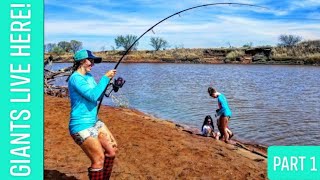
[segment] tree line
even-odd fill
[[[81,49],[83,44],[82,42],[74,40],[69,41],[71,42],[63,41],[61,41],[57,43],[48,43],[44,45],[45,52],[52,53],[61,54],[67,52],[71,52],[73,53]],[[137,40],[137,36],[133,35],[122,35],[118,36],[114,39],[116,47],[117,48],[111,47],[114,49],[123,48],[124,51],[128,50],[133,43]],[[168,41],[162,38],[158,37],[151,37],[150,40],[150,46],[156,51],[169,47]],[[139,44],[139,42],[138,42],[130,49],[133,50],[137,50],[137,48]],[[104,45],[102,49],[104,52]]]
[[[125,35],[127,36],[120,35],[115,38],[115,42],[116,46],[117,49],[121,47],[126,51],[129,49],[132,44],[136,41],[138,37],[134,35]],[[168,47],[170,47],[169,46],[168,42],[164,39],[160,37],[151,37],[150,39],[150,43],[149,45],[156,51],[161,50],[159,49],[164,49]],[[137,48],[139,44],[139,42],[136,42],[131,49],[132,50],[137,50]]]
[[[61,41],[56,44],[57,43],[48,43],[44,45],[45,52],[50,52],[58,54],[61,54],[66,52],[70,52],[74,53],[79,50],[82,49],[82,42],[76,40],[72,40],[69,42],[65,41]]]
[[[82,42],[76,40],[72,40],[69,42],[65,41],[61,41],[56,44],[57,43],[49,43],[45,44],[44,49],[45,47],[45,52],[50,52],[58,54],[62,54],[66,52],[71,52],[73,53],[81,49],[83,44]],[[123,50],[127,51],[133,43],[137,40],[137,36],[128,34],[130,35],[121,35],[117,36],[114,40],[115,42],[116,48],[112,46],[112,50],[113,49],[123,48]],[[278,38],[279,41],[278,46],[287,47],[291,47],[296,45],[303,40],[301,36],[291,35],[281,34]],[[151,36],[149,45],[156,51],[163,49],[164,50],[169,47],[169,42],[164,39],[160,37],[152,37]],[[137,50],[137,48],[140,42],[136,42],[131,49],[132,50]],[[249,48],[253,46],[252,42],[248,43],[243,46]],[[104,46],[103,49],[104,51]]]
[[[292,47],[296,45],[302,41],[302,36],[281,34],[278,38],[279,42],[277,45],[279,47]],[[122,47],[125,51],[129,49],[132,44],[137,40],[137,36],[133,35],[129,35],[123,36],[121,35],[116,38],[115,39],[116,48],[118,49],[118,48]],[[154,49],[156,51],[169,47],[169,45],[167,41],[162,38],[158,37],[151,37],[150,40],[150,44]],[[242,46],[244,47],[251,48],[253,45],[253,43],[251,42],[244,45]],[[132,48],[131,50],[137,50],[137,47],[139,43],[137,42]]]

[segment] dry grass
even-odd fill
[[[230,63],[243,59],[248,58],[248,54],[245,54],[245,48],[209,48],[205,49],[201,48],[195,48],[191,49],[187,48],[176,48],[172,49],[155,51],[151,50],[146,50],[132,51],[125,56],[125,62],[138,62],[158,62],[191,63]],[[308,41],[302,42],[297,45],[293,47],[270,47],[272,48],[270,59],[267,61],[282,62],[296,64],[298,60],[300,64],[320,64],[320,40],[316,40],[314,41]],[[111,50],[109,51],[105,51],[95,52],[95,55],[102,57],[105,62],[117,62],[121,58],[125,51],[115,50]],[[54,59],[61,62],[72,61],[72,57],[73,53],[65,53],[58,56],[53,54]],[[49,58],[49,53],[45,54],[45,58]]]
[[[302,60],[307,64],[320,64],[320,40],[317,40],[313,41],[308,41],[302,42],[297,45],[293,47],[276,47],[272,49],[272,58],[275,60],[281,60],[285,59],[290,60],[290,59],[295,60]]]

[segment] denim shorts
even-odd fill
[[[80,131],[76,133],[71,135],[74,141],[79,145],[80,145],[89,137],[97,138],[98,137],[99,129],[103,127],[104,123],[102,121],[98,120],[94,126]]]

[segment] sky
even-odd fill
[[[281,34],[301,36],[303,40],[320,40],[320,0],[254,0],[185,0],[181,1],[155,0],[88,0],[84,1],[78,0],[45,0],[45,43],[57,43],[61,41],[77,40],[83,42],[83,48],[95,51],[105,50],[109,50],[116,46],[114,40],[117,36],[130,34],[138,37],[155,24],[168,16],[185,9],[200,5],[212,3],[236,3],[256,5],[261,7],[256,7],[241,5],[215,5],[198,8],[187,11],[168,19],[143,36],[139,41],[138,50],[152,49],[150,42],[150,37],[159,37],[165,39],[169,44],[169,48],[202,48],[241,47],[247,44],[251,44],[254,46],[277,45]]]

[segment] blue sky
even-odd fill
[[[149,43],[151,37],[161,37],[168,41],[170,48],[180,47],[191,48],[208,48],[227,47],[231,46],[240,47],[251,42],[255,46],[270,45],[275,46],[278,42],[278,38],[280,34],[291,34],[300,36],[305,40],[309,40],[320,39],[320,0],[314,0],[226,0],[189,0],[179,1],[157,0],[129,0],[125,1],[113,0],[88,0],[84,1],[74,0],[45,0],[45,43],[55,43],[62,41],[78,40],[83,42],[83,48],[99,51],[103,46],[106,50],[115,45],[114,40],[117,36],[131,34],[139,36],[157,22],[162,19],[174,13],[184,9],[199,5],[211,3],[239,3],[252,4],[267,7],[268,9],[234,5],[230,6],[226,5],[210,6],[191,10],[169,19],[154,28],[154,33],[150,32],[145,35],[139,42],[138,49],[152,49]]]

